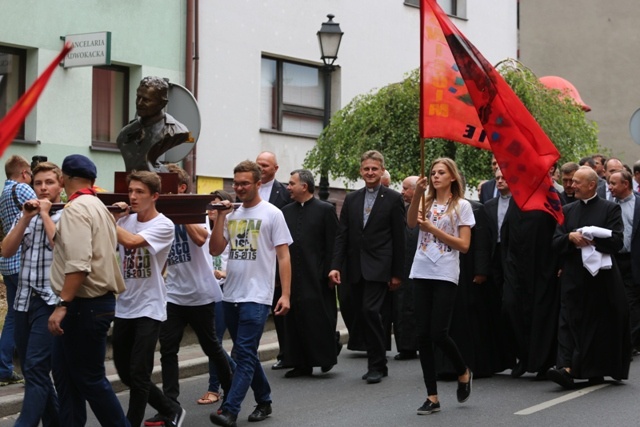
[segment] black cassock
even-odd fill
[[[291,300],[291,309],[285,317],[285,327],[287,338],[287,345],[284,351],[284,365],[300,367],[331,366],[337,364],[336,332],[337,314],[336,291],[328,286],[328,276],[338,221],[333,205],[313,198],[303,204],[295,202],[283,207],[282,211],[294,242],[289,247],[292,267]]]
[[[583,266],[581,251],[568,240],[569,233],[585,226],[596,226],[612,230],[612,238],[594,238],[595,249],[604,254],[615,254],[623,247],[623,224],[620,207],[616,204],[602,199],[597,196],[586,203],[579,201],[564,206],[565,223],[556,229],[553,241],[554,246],[561,254],[561,304],[558,334],[558,368],[570,367],[572,375],[577,378],[590,378],[604,376],[609,376],[615,379],[628,379],[631,349],[629,317],[623,282],[614,257],[612,256],[613,267],[609,269],[602,269],[594,276]]]
[[[501,249],[503,256],[504,283],[503,288],[503,309],[508,323],[507,327],[511,332],[512,350],[524,366],[527,372],[545,372],[554,365],[557,345],[557,323],[559,307],[559,292],[557,284],[557,258],[552,248],[552,243],[556,222],[551,215],[541,211],[521,211],[512,198],[501,229]]]

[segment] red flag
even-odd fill
[[[498,72],[493,67],[453,24],[434,0],[421,0],[421,95],[420,134],[422,138],[440,137],[486,149],[492,150],[517,204],[523,211],[534,210],[543,210],[554,216],[560,224],[564,221],[558,194],[553,186],[549,172],[550,168],[560,157],[559,152],[527,109]]]
[[[59,54],[47,68],[21,97],[6,115],[0,122],[0,157],[12,142],[20,127],[37,101],[48,81],[58,65],[66,55],[73,47],[71,43],[66,43],[62,50]]]

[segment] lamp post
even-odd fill
[[[324,64],[321,69],[324,76],[324,106],[323,129],[329,125],[331,114],[331,76],[336,67],[334,63],[337,58],[341,40],[344,33],[341,30],[338,23],[333,22],[334,14],[327,14],[328,21],[322,24],[321,28],[317,33],[321,54],[321,58]],[[329,183],[327,165],[321,165],[321,174],[319,186],[319,198],[324,201],[328,200],[329,194]]]

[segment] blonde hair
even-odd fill
[[[451,199],[446,211],[444,213],[450,216],[453,223],[452,212],[454,211],[458,214],[458,201],[464,197],[464,188],[462,182],[462,177],[454,160],[444,157],[442,158],[438,158],[433,161],[429,169],[429,184],[423,209],[429,209],[436,198],[436,189],[431,183],[431,172],[437,164],[443,164],[448,170],[452,177],[451,188],[450,186],[451,195]]]

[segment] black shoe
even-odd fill
[[[472,388],[472,384],[473,374],[471,370],[467,368],[469,376],[469,380],[465,383],[458,381],[457,394],[457,398],[458,402],[462,403],[467,401],[471,393]]]
[[[180,408],[172,418],[166,420],[164,424],[165,427],[181,427],[183,424],[186,414],[186,410],[182,408]]]
[[[550,369],[547,373],[547,378],[552,381],[566,389],[574,389],[575,387],[574,379],[569,372],[562,368],[557,369]]]
[[[420,415],[427,415],[431,414],[435,412],[439,412],[441,408],[439,402],[435,403],[428,399],[427,399],[421,407],[417,409],[417,414]]]
[[[277,360],[277,362],[276,363],[272,365],[271,369],[275,370],[288,369],[292,367],[290,366],[286,366],[282,360]]]
[[[321,367],[321,371],[322,373],[326,373],[332,370],[332,368],[336,365],[326,365],[328,366],[323,366]]]
[[[593,377],[588,379],[588,384],[591,385],[597,385],[602,384],[605,382],[604,377],[600,376],[598,377]]]
[[[291,370],[286,372],[284,376],[286,378],[295,378],[305,376],[312,376],[313,370],[312,368],[306,368],[296,367]]]
[[[522,376],[526,371],[526,367],[524,362],[521,359],[512,370],[511,375],[512,378],[518,378]]]
[[[364,374],[362,375],[361,379],[363,380],[367,380],[371,372],[374,372],[374,370],[369,370]],[[388,375],[388,369],[386,368],[382,371],[384,377]]]
[[[237,415],[230,414],[230,413],[224,410],[219,413],[215,412],[210,414],[210,420],[213,424],[224,427],[237,427],[236,419],[237,421]]]
[[[265,420],[268,416],[272,414],[272,410],[271,403],[262,403],[257,405],[252,413],[248,416],[248,421],[252,422],[256,422]]]
[[[367,383],[370,384],[380,383],[382,379],[382,378],[387,376],[387,370],[383,371],[373,370],[368,372],[368,374],[366,378]]]
[[[412,352],[402,351],[400,352],[394,356],[394,360],[411,360],[417,358],[417,352]]]

